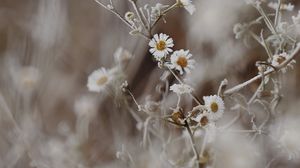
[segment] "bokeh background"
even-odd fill
[[[122,162],[116,159],[116,151],[120,150],[123,144],[139,152],[144,161],[151,160],[147,153],[142,153],[138,146],[140,133],[136,128],[136,122],[127,110],[116,104],[114,98],[106,94],[90,93],[86,86],[88,74],[101,67],[110,68],[114,66],[114,53],[120,46],[134,54],[126,69],[127,80],[133,93],[139,102],[143,103],[150,94],[153,100],[158,99],[156,89],[163,71],[157,67],[148,51],[147,41],[142,38],[128,34],[128,28],[112,14],[91,0],[0,0],[0,167],[6,168],[49,167],[125,167]],[[175,40],[175,49],[189,49],[197,63],[195,70],[186,78],[186,82],[194,87],[198,96],[215,94],[220,83],[225,77],[229,80],[229,86],[233,86],[256,75],[257,71],[254,63],[258,60],[266,60],[267,56],[263,48],[251,40],[248,47],[240,40],[235,39],[233,27],[236,22],[246,22],[257,17],[258,13],[251,6],[247,6],[243,0],[194,0],[197,10],[191,17],[184,9],[176,9],[166,16],[166,23],[162,22],[155,28],[155,32],[162,32],[170,35]],[[295,69],[286,75],[283,90],[285,97],[282,104],[285,113],[296,113],[299,102],[300,67],[296,64]],[[93,106],[93,114],[86,119],[80,119],[80,115],[76,113],[76,102],[86,98]],[[133,9],[127,1],[115,0],[118,9],[122,14]],[[295,5],[294,12],[285,13],[284,17],[291,21],[291,16],[296,15],[300,4],[298,0],[289,1]],[[260,83],[255,83],[242,92],[246,94],[252,93]],[[78,130],[78,124],[88,125],[88,132]],[[83,144],[77,145],[74,141],[83,137],[87,137]],[[176,102],[176,95],[169,95],[170,104]],[[142,3],[156,4],[157,0],[140,1]],[[163,0],[159,3],[166,4],[174,3],[170,0]],[[193,103],[186,100],[186,106],[192,107]],[[32,81],[26,81],[29,73],[31,79],[37,79]]]

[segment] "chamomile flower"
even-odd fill
[[[189,13],[190,14],[192,15],[195,11],[196,10],[195,5],[192,4],[192,0],[179,0],[179,2],[180,6],[184,7]]]
[[[173,68],[179,70],[180,74],[183,74],[184,71],[188,73],[190,73],[190,70],[194,68],[195,60],[189,58],[193,57],[191,56],[193,55],[189,53],[189,50],[184,51],[186,50],[181,49],[181,50],[176,51],[175,50],[171,56],[171,63],[170,68]]]
[[[173,84],[170,88],[170,90],[178,94],[179,95],[187,93],[191,93],[193,90],[194,89],[190,86],[186,84]]]
[[[155,34],[153,38],[150,40],[149,45],[151,47],[149,51],[152,53],[156,60],[160,60],[166,56],[168,53],[174,51],[170,48],[174,46],[173,39],[168,37],[168,35],[161,33],[158,35],[159,34]]]
[[[205,96],[203,97],[205,104],[205,105],[207,109],[209,114],[209,118],[214,121],[220,119],[222,116],[224,112],[225,107],[222,98],[216,95],[212,95],[210,96]]]
[[[92,72],[88,78],[88,81],[87,86],[89,90],[89,91],[96,92],[100,92],[111,82],[112,78],[112,74],[104,68],[103,67],[99,69]]]
[[[209,115],[208,113],[200,113],[202,114],[198,114],[195,118],[192,119],[195,121],[199,124],[199,126],[203,127],[207,127],[211,122],[211,118],[210,120]]]

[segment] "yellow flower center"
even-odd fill
[[[219,108],[217,103],[216,102],[212,102],[214,103],[211,103],[210,107],[212,112],[214,112],[214,113],[218,111],[218,107]]]
[[[180,56],[177,60],[177,62],[176,63],[183,68],[185,68],[186,67],[188,63],[186,57],[182,56]]]
[[[100,77],[97,81],[98,86],[99,85],[103,85],[108,81],[108,77],[107,76],[104,76]]]
[[[207,125],[209,121],[207,117],[205,116],[204,116],[200,119],[200,123],[202,127],[203,126]]]
[[[166,49],[166,42],[161,40],[162,41],[159,41],[156,45],[157,50],[162,51]]]

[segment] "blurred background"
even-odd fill
[[[123,47],[133,55],[125,70],[126,78],[133,93],[139,102],[143,103],[150,94],[153,101],[158,101],[159,97],[155,87],[160,84],[160,80],[163,70],[159,69],[148,51],[148,42],[142,38],[128,34],[128,28],[112,14],[91,0],[0,0],[0,167],[6,168],[49,167],[57,168],[68,167],[126,167],[122,162],[116,159],[116,151],[122,150],[122,144],[126,144],[128,148],[134,149],[133,153],[138,151],[143,162],[151,161],[149,154],[136,147],[140,142],[140,133],[136,128],[136,122],[127,110],[115,104],[115,100],[111,95],[90,93],[86,87],[87,79],[90,73],[101,67],[111,68],[115,65],[114,54],[119,47]],[[240,0],[194,0],[197,10],[191,17],[184,9],[176,9],[166,16],[167,23],[161,21],[154,31],[169,34],[175,41],[175,49],[189,49],[197,63],[195,68],[191,75],[187,76],[186,82],[194,87],[199,97],[216,93],[220,82],[227,77],[230,87],[257,75],[257,70],[255,64],[256,60],[266,60],[267,56],[263,48],[253,40],[248,47],[240,40],[235,39],[233,29],[234,23],[245,22],[255,19],[258,15],[257,11]],[[286,75],[283,90],[285,97],[282,106],[286,113],[298,113],[300,69],[296,63],[295,69]],[[115,0],[118,11],[123,14],[132,8],[128,2]],[[296,15],[300,4],[297,0],[291,1],[295,6],[294,12],[284,13],[284,17],[291,22],[291,16]],[[260,82],[253,84],[243,91],[246,95],[254,92]],[[80,108],[87,107],[90,113],[87,117],[81,117]],[[169,95],[169,104],[176,104],[176,95]],[[156,4],[157,0],[140,1],[142,3]],[[161,4],[172,4],[172,0],[160,0]],[[193,103],[189,100],[185,100],[188,107],[192,107]],[[85,138],[84,143],[77,144],[77,140]],[[277,165],[285,165],[284,162]],[[269,11],[273,10],[266,7]]]

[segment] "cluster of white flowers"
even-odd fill
[[[161,33],[159,34],[155,34],[149,43],[150,49],[149,48],[150,53],[154,56],[155,60],[161,63],[171,70],[175,70],[179,71],[179,74],[183,76],[184,72],[189,73],[191,72],[195,65],[195,60],[191,59],[192,55],[189,50],[185,50],[183,49],[177,50],[172,53],[172,47],[174,46],[173,39],[165,34]],[[224,112],[225,108],[223,100],[220,96],[215,95],[211,96],[204,96],[203,98],[206,103],[202,106],[206,108],[199,113],[199,115],[193,116],[194,121],[198,122],[200,126],[205,126],[210,123],[214,122],[221,118]],[[177,94],[180,102],[180,96],[184,94],[189,94],[191,95],[194,90],[190,85],[182,83],[180,80],[181,84],[173,84],[170,88],[170,90]],[[179,113],[182,118],[181,112],[176,111],[172,114],[174,122],[178,123],[178,119]],[[177,110],[179,107],[179,101],[176,108]]]
[[[179,95],[186,94],[188,94],[192,92],[193,90],[193,88],[186,84],[173,84],[170,88],[170,90],[174,92]]]
[[[151,121],[158,117],[187,130],[195,156],[195,163],[202,161],[204,152],[208,151],[205,146],[206,142],[210,143],[215,139],[217,132],[224,132],[235,123],[238,121],[240,116],[237,116],[231,121],[223,127],[217,127],[217,122],[222,119],[225,112],[225,99],[229,101],[228,106],[232,103],[236,105],[229,109],[236,110],[238,109],[247,111],[252,120],[248,122],[253,125],[250,130],[232,130],[239,131],[253,135],[252,140],[255,140],[257,135],[266,134],[265,130],[271,117],[275,114],[274,109],[278,105],[279,89],[280,81],[272,75],[279,75],[278,71],[284,72],[295,63],[294,57],[296,52],[300,50],[300,47],[296,48],[297,44],[297,37],[292,35],[294,29],[300,24],[300,11],[297,16],[292,16],[293,24],[283,21],[283,10],[288,11],[292,11],[295,7],[290,3],[287,4],[271,2],[267,4],[270,8],[275,9],[276,13],[266,13],[263,8],[267,0],[246,0],[247,3],[252,5],[258,12],[261,16],[249,22],[241,24],[239,23],[234,26],[233,30],[237,39],[253,39],[257,42],[265,49],[268,59],[255,62],[259,70],[258,75],[230,89],[226,90],[227,82],[221,83],[217,94],[202,97],[204,104],[198,98],[193,87],[184,83],[184,77],[191,73],[196,65],[196,61],[192,57],[190,50],[184,49],[174,50],[174,40],[168,35],[163,33],[153,34],[152,32],[154,25],[170,11],[177,7],[181,7],[187,10],[192,15],[195,11],[195,7],[191,0],[176,0],[176,3],[172,5],[165,5],[158,3],[153,6],[145,5],[144,8],[137,8],[137,4],[135,0],[130,0],[135,11],[129,11],[122,17],[132,30],[131,34],[135,33],[141,35],[149,41],[149,51],[162,69],[170,75],[173,75],[177,81],[169,87],[169,81],[164,76],[162,81],[166,82],[165,89],[161,89],[159,93],[164,93],[164,99],[160,102],[154,102],[146,100],[146,105],[140,105],[135,97],[129,90],[127,81],[120,86],[123,91],[129,93],[138,109],[139,112],[145,112],[147,118],[144,120],[144,116],[139,118],[139,114],[132,113],[133,117],[137,120],[139,126],[139,130],[143,130],[143,145],[147,145],[148,135],[152,130]],[[88,80],[88,87],[90,91],[99,92],[113,81],[111,70],[107,70],[103,68],[92,73]],[[250,108],[261,104],[265,110],[269,113],[266,120],[259,125],[256,122],[255,114]],[[257,80],[261,80],[261,84],[253,94],[249,96],[249,100],[242,95],[234,94]],[[169,89],[178,96],[176,107],[166,106],[173,111],[169,116],[167,110],[162,106],[163,102],[169,93]],[[206,133],[201,135],[203,145],[199,154],[194,143],[194,134],[198,129]],[[188,107],[182,105],[181,98],[188,96],[194,100],[197,105],[193,107],[191,111],[187,111]],[[295,139],[290,138],[294,131],[288,132],[279,140],[284,144],[295,143]],[[234,163],[235,167],[245,166],[244,161],[246,157],[242,157]],[[267,28],[262,30],[260,34],[256,34],[258,29],[251,28],[256,25]],[[272,81],[273,85],[269,87],[268,81]],[[264,99],[264,96],[269,96],[269,99]],[[233,99],[226,99],[228,95]],[[159,113],[164,110],[163,116]],[[244,99],[240,100],[239,96]],[[274,111],[269,112],[269,109]]]
[[[149,51],[151,52],[156,60],[156,61],[163,62],[168,67],[179,71],[181,75],[185,72],[190,73],[192,69],[193,69],[195,64],[195,60],[191,59],[192,55],[189,51],[189,50],[180,49],[173,52],[169,58],[168,55],[173,51],[172,48],[174,46],[173,39],[168,36],[168,35],[162,33],[158,34],[155,34],[151,40],[150,39],[149,46],[151,47]]]

